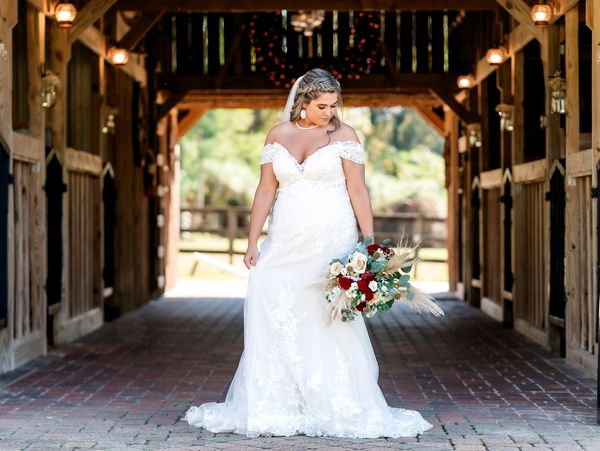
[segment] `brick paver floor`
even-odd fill
[[[440,301],[447,315],[442,319],[416,315],[397,305],[391,313],[369,319],[369,327],[380,365],[380,382],[389,404],[419,410],[435,427],[416,438],[358,440],[304,437],[249,438],[232,434],[213,434],[191,427],[180,420],[188,406],[223,398],[242,350],[242,301],[233,299],[164,299],[150,303],[74,343],[57,348],[48,355],[0,379],[0,449],[154,449],[334,449],[503,450],[600,450],[600,426],[596,425],[595,380],[515,333],[488,318],[480,311],[450,297]]]

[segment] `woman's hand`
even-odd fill
[[[260,254],[257,245],[249,245],[243,259],[244,263],[249,270],[251,266],[255,266],[257,261]]]

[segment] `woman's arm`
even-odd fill
[[[261,170],[260,179],[254,197],[253,203],[251,209],[247,250],[243,259],[245,265],[249,269],[256,264],[259,254],[257,242],[267,217],[272,207],[278,186],[278,182],[273,170],[272,163],[265,163],[260,166]],[[266,141],[269,142],[270,133]]]
[[[347,188],[351,202],[361,230],[363,237],[370,235],[374,240],[373,214],[369,195],[365,180],[365,168],[364,164],[356,163],[350,160],[342,159],[342,162],[346,179]]]

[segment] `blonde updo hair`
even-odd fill
[[[290,121],[294,122],[300,119],[300,113],[303,108],[303,104],[307,104],[321,95],[325,93],[336,93],[338,97],[337,101],[338,105],[337,111],[341,108],[342,104],[341,91],[341,86],[337,79],[329,72],[320,68],[316,68],[307,72],[299,83],[292,108],[290,114]],[[335,122],[335,128],[327,132],[332,133],[338,130],[341,124],[337,113],[332,118]]]

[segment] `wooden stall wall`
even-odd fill
[[[515,329],[544,346],[548,346],[548,278],[549,268],[548,250],[549,213],[545,195],[548,189],[547,178],[546,159],[516,165],[513,169],[515,192],[515,276],[514,325]]]
[[[9,0],[0,4],[0,19],[5,26],[0,28],[0,39],[5,45],[9,55],[7,64],[0,64],[0,140],[3,154],[2,174],[3,210],[1,217],[4,222],[0,230],[6,235],[0,238],[6,244],[1,251],[3,262],[0,268],[7,273],[0,275],[3,281],[1,299],[4,318],[0,318],[0,373],[10,370],[46,352],[46,300],[44,288],[46,274],[45,259],[45,199],[43,188],[45,175],[43,161],[44,150],[43,143],[44,116],[40,100],[41,94],[41,84],[40,69],[44,56],[40,43],[44,30],[44,17],[26,3]]]
[[[598,238],[595,233],[598,223],[597,212],[598,192],[596,187],[596,199],[592,198],[594,194],[593,188],[598,186],[598,151],[600,140],[597,128],[600,121],[599,99],[600,87],[598,80],[600,76],[600,62],[592,53],[592,45],[600,36],[600,8],[591,8],[591,2],[586,2],[587,8],[582,5],[577,5],[568,11],[565,19],[566,57],[567,109],[569,113],[566,118],[566,188],[565,256],[566,260],[565,285],[566,303],[565,315],[566,359],[590,372],[596,371],[598,347],[598,282],[596,270]],[[583,16],[587,18],[585,22],[579,20]]]

